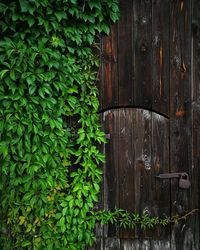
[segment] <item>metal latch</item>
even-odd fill
[[[179,173],[170,173],[160,174],[156,176],[156,178],[165,179],[175,178],[179,178],[179,187],[183,189],[188,189],[191,185],[190,181],[189,180],[189,175],[187,173],[183,172]]]

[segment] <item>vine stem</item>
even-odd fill
[[[192,215],[196,212],[199,212],[199,209],[197,208],[195,209],[194,209],[180,217],[176,216],[178,215],[172,217],[172,220],[169,221],[172,223],[176,223],[181,220],[185,220],[188,216]]]

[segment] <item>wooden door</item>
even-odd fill
[[[102,204],[105,209],[112,209],[116,206],[132,212],[136,211],[142,214],[146,212],[151,215],[167,216],[182,215],[194,209],[199,208],[200,200],[199,192],[200,188],[199,180],[200,176],[200,76],[199,72],[200,64],[200,33],[199,29],[200,11],[200,0],[120,0],[120,8],[121,14],[120,21],[112,27],[110,37],[102,37],[102,49],[101,80],[99,85],[102,123],[102,127],[109,138],[108,142],[105,146],[106,162],[104,169],[104,180],[102,190]],[[154,250],[158,249],[185,250],[200,250],[199,228],[199,212],[176,224],[163,229],[158,227],[149,231],[143,231],[139,229],[131,230],[119,230],[109,225],[98,231],[98,242],[95,249],[115,249]],[[158,174],[171,172],[188,172],[191,183],[191,188],[185,190],[178,188],[178,179],[168,180],[158,180],[154,177]]]

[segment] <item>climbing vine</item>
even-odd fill
[[[72,250],[83,249],[85,245],[92,245],[95,238],[93,231],[95,224],[95,218],[90,213],[98,199],[102,170],[97,166],[104,160],[104,156],[98,151],[96,144],[105,142],[104,134],[100,129],[97,112],[98,108],[97,90],[95,84],[97,76],[98,58],[93,52],[95,45],[95,38],[102,32],[109,34],[109,24],[118,19],[119,13],[117,0],[24,0],[12,1],[0,0],[0,14],[1,18],[0,27],[0,66],[0,147],[1,179],[0,183],[1,197],[0,207],[1,215],[1,249],[7,250],[14,249],[68,249]]]

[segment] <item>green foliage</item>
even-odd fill
[[[121,228],[132,228],[139,227],[142,229],[150,229],[158,225],[162,226],[166,226],[167,225],[171,222],[175,222],[168,217],[161,218],[157,217],[154,217],[147,214],[142,215],[142,216],[135,212],[133,213],[129,213],[128,211],[121,209],[117,209],[117,208],[113,211],[100,211],[93,213],[94,218],[95,216],[96,221],[101,223],[102,224],[106,224],[110,222],[111,224],[115,224],[117,226]]]
[[[95,84],[97,76],[98,59],[93,52],[96,37],[102,32],[108,34],[110,22],[117,20],[119,16],[117,0],[90,0],[86,1],[72,0],[26,0],[12,1],[0,0],[0,31],[1,35],[0,42],[0,151],[1,173],[0,187],[1,235],[0,248],[5,250],[18,249],[46,249],[50,250],[63,249],[75,250],[83,249],[85,245],[91,245],[95,239],[94,230],[96,221],[90,212],[98,200],[99,186],[101,180],[102,172],[98,165],[105,159],[98,149],[96,144],[105,142],[104,134],[100,129],[97,112],[98,108],[97,90]]]

